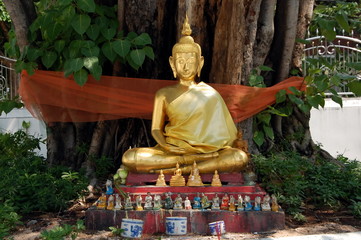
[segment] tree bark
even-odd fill
[[[34,5],[33,1],[29,0],[3,0],[5,6],[14,26],[16,36],[18,45],[21,52],[24,47],[28,45],[27,35],[29,26],[33,21],[36,14]]]

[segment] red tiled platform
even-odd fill
[[[148,234],[165,233],[165,218],[169,216],[180,216],[187,217],[188,221],[188,233],[203,234],[208,234],[208,223],[224,219],[226,227],[226,231],[238,233],[243,232],[262,232],[283,229],[285,225],[285,217],[284,212],[273,212],[257,211],[235,212],[219,210],[170,210],[150,211],[98,210],[95,208],[91,208],[86,211],[85,225],[88,230],[108,230],[110,226],[120,227],[123,218],[132,218],[144,220],[144,226],[143,233]],[[161,195],[164,201],[164,193],[169,192],[174,200],[179,192],[184,200],[187,195],[191,201],[195,197],[197,193],[204,193],[210,201],[217,192],[219,198],[221,199],[225,193],[232,195],[237,199],[237,195],[241,194],[243,198],[247,194],[253,201],[256,196],[262,197],[267,193],[257,185],[253,186],[245,186],[242,173],[225,173],[220,175],[223,186],[219,187],[212,187],[210,184],[213,174],[201,174],[202,180],[205,186],[199,187],[169,187],[171,186],[160,187],[154,185],[158,176],[155,174],[128,174],[126,186],[121,186],[121,190],[130,195],[133,202],[136,195],[142,195],[143,200],[148,191],[153,195],[157,194]],[[165,175],[165,179],[169,184],[170,175]],[[184,176],[186,180],[188,176]]]
[[[285,219],[284,212],[273,212],[251,211],[234,212],[221,210],[217,211],[203,210],[182,210],[140,211],[128,211],[120,210],[116,211],[106,210],[89,209],[86,211],[85,220],[87,230],[109,230],[109,226],[116,226],[120,227],[122,219],[125,217],[144,220],[143,233],[149,235],[160,233],[165,233],[165,218],[171,216],[178,216],[187,217],[187,232],[204,235],[209,234],[208,223],[221,220],[225,221],[226,231],[236,233],[247,232],[264,232],[279,229],[284,229],[285,223]]]

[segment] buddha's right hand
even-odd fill
[[[166,150],[166,151],[171,153],[176,154],[182,155],[187,153],[187,152],[184,148],[180,148],[180,147],[169,144],[165,144],[161,145],[162,148]]]

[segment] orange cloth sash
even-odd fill
[[[62,72],[43,71],[37,70],[32,76],[28,75],[26,71],[22,71],[19,93],[27,109],[31,112],[33,116],[46,122],[90,122],[104,120],[112,120],[131,117],[140,118],[151,119],[153,108],[154,95],[158,89],[176,83],[176,81],[166,80],[132,78],[109,76],[102,76],[99,82],[90,77],[87,83],[83,86],[78,86],[72,78],[65,78]],[[266,88],[251,87],[240,85],[208,84],[217,90],[222,96],[226,103],[235,122],[239,122],[256,114],[275,102],[275,94],[280,90],[293,86],[301,90],[306,89],[302,77],[292,77],[274,86]]]

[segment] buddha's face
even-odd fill
[[[174,56],[170,57],[170,64],[172,68],[175,77],[178,77],[179,79],[186,80],[194,80],[195,76],[200,74],[200,71],[203,65],[203,57],[198,57],[198,54],[194,52],[178,52],[180,53],[175,53]]]

